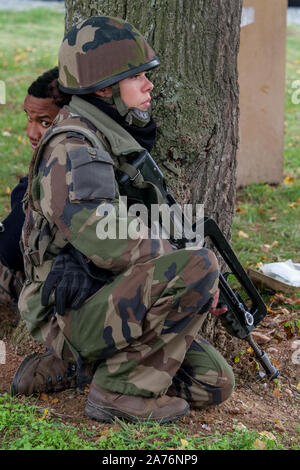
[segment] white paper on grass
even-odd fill
[[[295,262],[294,264],[292,260],[288,260],[284,262],[279,262],[263,265],[260,269],[264,274],[279,280],[285,283],[296,287],[300,287],[300,264]]]

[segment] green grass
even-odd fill
[[[260,262],[267,263],[286,260],[291,258],[295,263],[300,261],[300,179],[300,136],[299,132],[300,110],[300,104],[294,104],[291,99],[296,90],[292,86],[293,82],[300,79],[300,27],[289,27],[287,36],[285,126],[284,151],[284,179],[281,184],[274,186],[267,184],[252,184],[237,191],[237,210],[234,221],[232,243],[240,260],[245,266],[255,265]],[[240,238],[240,231],[244,232],[249,238]]]
[[[223,434],[216,432],[209,436],[199,433],[195,436],[188,436],[186,432],[172,424],[168,426],[161,426],[157,424],[140,424],[136,425],[117,422],[109,429],[104,425],[99,425],[98,430],[88,430],[84,425],[72,426],[64,424],[61,420],[49,418],[47,411],[42,410],[35,405],[32,399],[27,399],[24,404],[17,399],[6,394],[0,397],[0,450],[7,450],[112,450],[257,450],[257,440],[267,450],[279,450],[284,448],[279,436],[273,433],[275,439],[260,435],[258,432],[245,429],[237,429],[230,433]]]

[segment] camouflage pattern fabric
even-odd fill
[[[193,341],[188,351],[182,364],[173,379],[172,384],[168,391],[168,395],[178,396],[187,400],[192,407],[200,408],[219,404],[226,400],[231,394],[235,384],[235,380],[233,372],[230,366],[219,352],[201,336],[197,335],[197,340]]]
[[[16,304],[24,281],[24,274],[20,271],[14,272],[10,271],[7,267],[0,263],[0,304],[5,305]]]
[[[108,86],[134,74],[148,70],[160,64],[152,49],[141,34],[132,25],[118,18],[104,17],[91,17],[75,25],[65,36],[59,51],[59,83],[62,90],[71,93],[87,93]]]
[[[117,216],[117,225],[122,222],[117,187],[109,168],[105,168],[106,182],[102,185],[101,176],[105,165],[117,164],[127,151],[138,152],[142,149],[133,138],[113,120],[99,110],[92,117],[93,123],[63,108],[52,127],[69,125],[86,127],[94,131],[105,145],[91,159],[90,144],[74,131],[56,136],[46,145],[40,162],[33,160],[30,173],[29,186],[31,198],[27,208],[22,237],[27,280],[20,297],[19,308],[32,335],[52,349],[59,358],[71,353],[82,363],[95,365],[95,383],[114,392],[150,397],[164,394],[171,386],[173,377],[181,374],[183,364],[192,364],[189,368],[192,385],[189,390],[197,406],[219,403],[231,393],[234,381],[230,368],[219,354],[210,345],[194,353],[196,337],[218,286],[218,265],[214,254],[206,249],[174,251],[167,240],[146,238],[121,238],[100,240],[97,236],[97,225],[103,218],[96,209],[109,199]],[[53,298],[50,310],[41,306],[41,290],[54,258],[67,241],[100,267],[111,270],[114,274],[113,280],[89,298],[79,310],[70,310],[63,316],[56,315]],[[174,383],[178,393],[186,393],[187,386],[182,381]],[[126,223],[130,224],[135,218],[127,216]],[[94,107],[86,102],[87,110]]]

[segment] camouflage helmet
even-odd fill
[[[84,20],[71,28],[64,38],[59,51],[59,86],[62,91],[72,94],[87,94],[114,84],[126,78],[151,69],[159,65],[159,61],[154,52],[141,34],[132,25],[118,18],[94,16]]]

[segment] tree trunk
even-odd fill
[[[181,204],[191,202],[204,204],[205,214],[213,217],[219,224],[228,240],[231,236],[231,228],[234,212],[236,184],[236,153],[238,142],[238,83],[237,60],[239,44],[242,0],[149,0],[101,0],[87,3],[81,0],[66,0],[66,30],[80,20],[93,15],[108,15],[126,19],[142,32],[160,58],[161,66],[152,73],[150,77],[154,84],[152,114],[158,125],[158,140],[152,155],[163,169],[167,180],[175,196]],[[215,320],[209,320],[204,326],[205,331],[210,340],[215,340]]]

